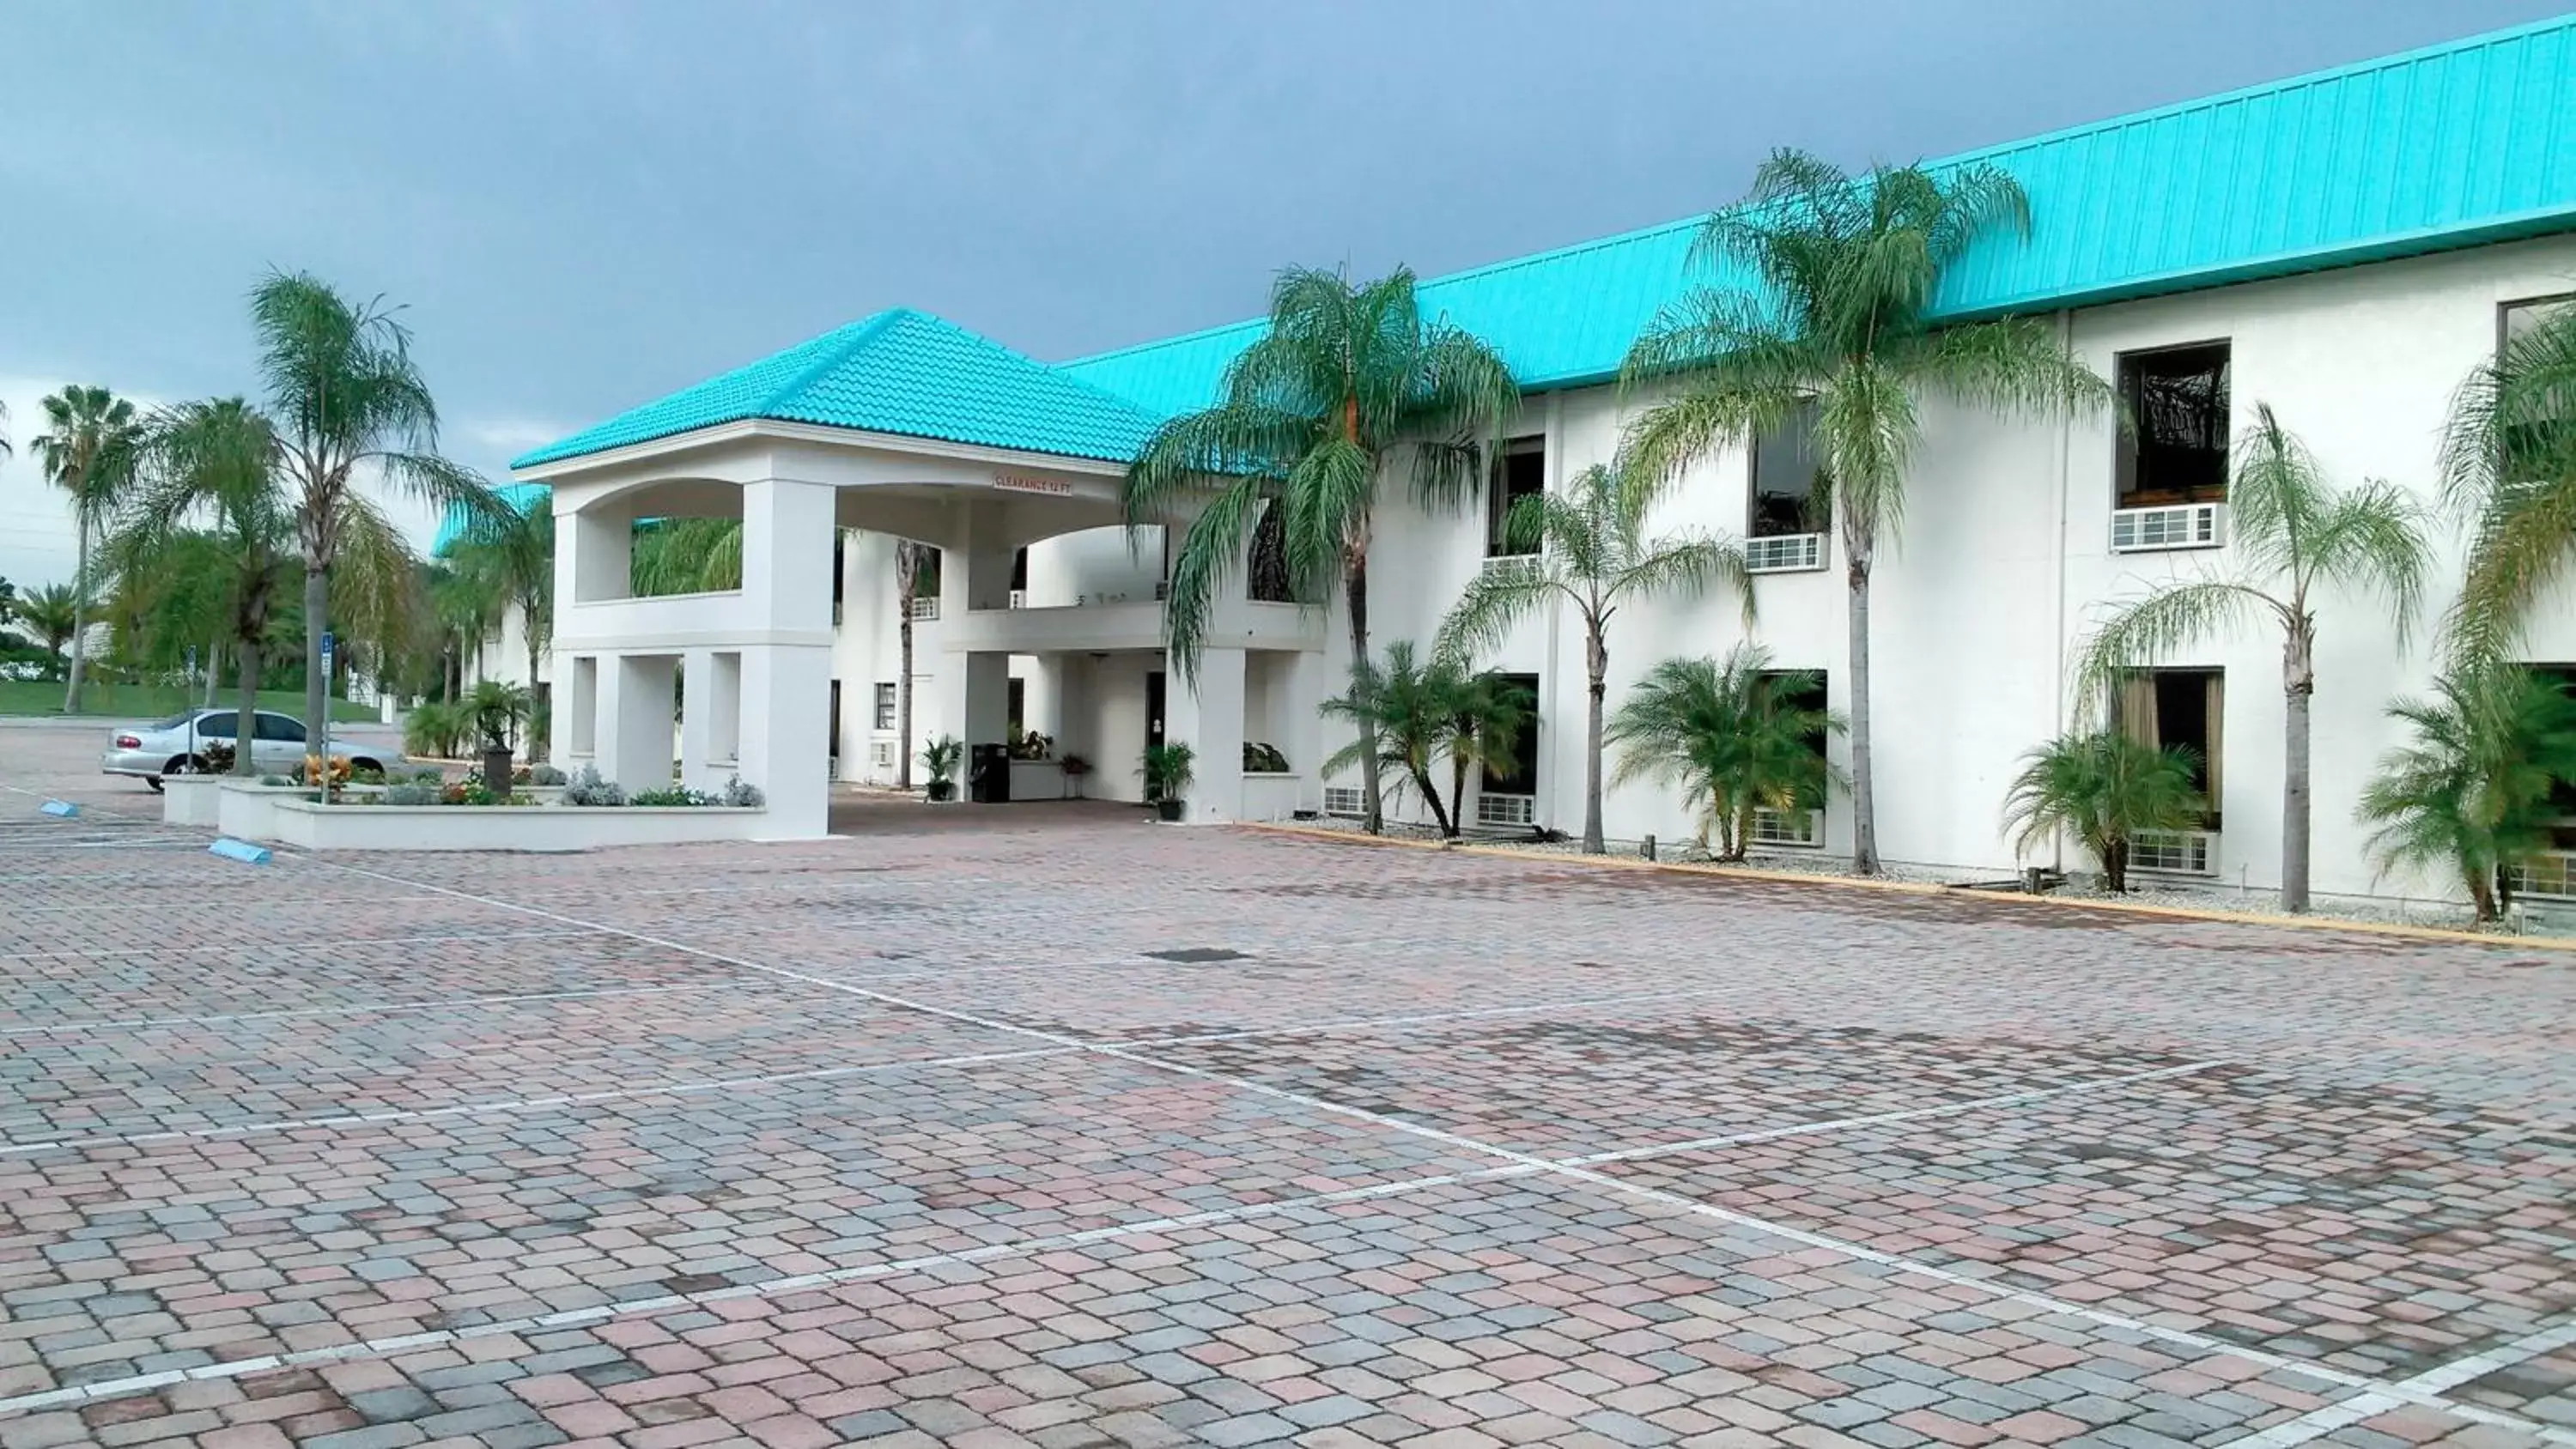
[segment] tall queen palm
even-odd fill
[[[1693,249],[1693,262],[1728,274],[1666,309],[1634,344],[1623,368],[1623,387],[1652,390],[1655,400],[1629,431],[1629,467],[1653,483],[1669,479],[1714,448],[1739,444],[1805,416],[1811,419],[1820,497],[1837,520],[1846,571],[1855,870],[1878,871],[1870,703],[1869,590],[1879,546],[1902,526],[1908,470],[1920,441],[1919,401],[1928,395],[2014,416],[2045,416],[2112,405],[2110,385],[2066,355],[2044,323],[2026,316],[1939,327],[1929,313],[1944,272],[1981,239],[2027,235],[2030,209],[2019,184],[2001,170],[1977,165],[1936,175],[1919,167],[1878,167],[1856,176],[1802,152],[1783,150],[1763,163],[1743,204],[1708,218]]]
[[[2256,422],[2236,441],[2237,464],[2228,491],[2233,569],[2165,582],[2112,610],[2091,636],[2077,660],[2076,685],[2087,707],[2107,697],[2125,673],[2200,641],[2267,619],[2282,630],[2285,707],[2281,888],[2283,909],[2303,913],[2309,906],[2311,820],[2310,712],[2315,690],[2316,603],[2331,590],[2378,593],[2388,608],[2387,632],[2401,648],[2407,639],[2431,557],[2420,512],[2406,492],[2382,480],[2339,491],[2327,483],[2316,460],[2266,405],[2257,405]]]
[[[2530,329],[2507,338],[2494,358],[2474,369],[2455,395],[2441,457],[2446,499],[2474,518],[2470,553],[2461,590],[2447,624],[2456,660],[2473,670],[2506,660],[2533,611],[2576,562],[2576,303],[2546,311]]]
[[[75,617],[70,639],[65,713],[79,712],[86,662],[86,638],[96,584],[92,572],[92,546],[134,479],[142,428],[133,404],[103,387],[70,386],[42,400],[48,430],[32,441],[48,480],[69,494],[76,529],[77,557],[73,590]]]
[[[1281,273],[1272,288],[1267,331],[1229,365],[1215,406],[1170,420],[1157,431],[1128,472],[1123,493],[1130,529],[1197,509],[1173,557],[1166,615],[1170,648],[1184,680],[1193,677],[1220,586],[1242,565],[1253,532],[1269,509],[1277,508],[1289,591],[1301,603],[1321,604],[1337,583],[1345,596],[1353,661],[1369,660],[1367,587],[1373,513],[1382,465],[1390,452],[1410,444],[1412,493],[1425,507],[1452,509],[1475,495],[1481,481],[1479,442],[1496,441],[1520,394],[1508,366],[1492,347],[1447,321],[1422,317],[1409,269],[1357,286],[1338,272],[1292,268]],[[1371,726],[1360,720],[1367,828],[1382,828],[1383,796]]]
[[[269,417],[279,440],[282,469],[295,496],[295,516],[304,577],[306,717],[317,725],[324,717],[328,681],[321,662],[321,639],[329,620],[329,574],[340,556],[345,535],[373,516],[357,486],[364,475],[440,509],[459,509],[478,527],[500,527],[502,505],[473,472],[437,454],[437,408],[410,353],[410,333],[379,300],[356,305],[310,274],[270,273],[250,297]]]
[[[1444,654],[1462,655],[1499,646],[1515,623],[1551,601],[1564,600],[1584,621],[1587,692],[1584,851],[1603,853],[1603,754],[1609,622],[1622,605],[1662,591],[1689,596],[1721,581],[1735,597],[1748,626],[1756,610],[1751,576],[1742,548],[1732,541],[1693,531],[1650,536],[1645,529],[1656,495],[1635,472],[1595,465],[1562,491],[1522,498],[1505,519],[1506,535],[1515,545],[1539,550],[1525,567],[1486,568],[1471,582],[1439,628],[1438,646]]]

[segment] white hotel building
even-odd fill
[[[2032,425],[1930,405],[1903,528],[1875,569],[1873,706],[1880,847],[1889,861],[2001,874],[2019,865],[1999,829],[2003,793],[2023,754],[2070,723],[2069,664],[2102,609],[2161,579],[2229,566],[2225,444],[2267,403],[2343,485],[2381,477],[2432,499],[2447,404],[2506,328],[2576,292],[2576,18],[2569,17],[1979,151],[2023,183],[2035,233],[1983,243],[1945,283],[1943,316],[2044,315],[2072,355],[2157,409],[2135,436],[2100,418]],[[692,784],[738,775],[765,788],[780,835],[823,833],[830,781],[891,782],[895,757],[940,733],[996,745],[1018,724],[1093,766],[1079,786],[1091,798],[1139,799],[1138,754],[1155,737],[1197,745],[1191,819],[1268,819],[1350,807],[1356,783],[1317,772],[1341,740],[1316,711],[1349,668],[1339,599],[1308,609],[1237,593],[1223,605],[1194,691],[1165,662],[1160,530],[1128,536],[1116,506],[1123,465],[1156,422],[1205,403],[1257,322],[1047,365],[917,312],[873,317],[640,408],[518,460],[516,478],[549,487],[560,540],[550,681],[555,755],[636,785],[668,778],[675,666],[685,667],[679,771]],[[1629,413],[1614,374],[1637,330],[1686,287],[1694,219],[1426,281],[1421,302],[1497,346],[1527,389],[1492,489],[1553,488],[1613,454]],[[2153,865],[2224,886],[2277,884],[2284,711],[2278,638],[2256,629],[2166,662],[2154,680],[2159,737],[2204,751],[2216,808],[2208,832],[2159,843]],[[2321,892],[2443,894],[2445,882],[2376,877],[2351,811],[2377,757],[2399,738],[2383,707],[2430,682],[2432,627],[2460,570],[2461,538],[2441,527],[2433,595],[2409,645],[2369,597],[2322,600],[2315,719],[2315,887]],[[1807,479],[1791,442],[1710,456],[1669,497],[1669,520],[1747,539],[1761,569],[1754,632],[1782,666],[1821,671],[1832,706],[1847,708],[1843,579],[1835,536],[1800,513]],[[1532,619],[1486,663],[1529,678],[1539,709],[1527,770],[1476,786],[1471,822],[1577,829],[1582,817],[1582,641],[1569,613]],[[1462,586],[1496,554],[1490,508],[1426,515],[1389,481],[1370,564],[1373,639],[1427,641]],[[720,595],[629,598],[627,555],[637,521],[703,514],[743,518],[745,588]],[[1666,656],[1721,654],[1746,632],[1727,599],[1632,604],[1612,623],[1610,700]],[[897,536],[938,547],[941,565],[915,612],[914,741],[895,739]],[[1608,797],[1611,836],[1686,838],[1696,826],[1671,789],[1637,785]],[[1848,804],[1838,797],[1816,820],[1771,822],[1785,849],[1849,850]],[[2530,635],[2534,662],[2576,665],[2576,618],[2557,606]],[[1028,761],[1011,771],[1015,798],[1066,793],[1060,768]],[[1245,742],[1274,745],[1288,773],[1243,773]],[[521,658],[515,632],[488,653],[497,667]]]

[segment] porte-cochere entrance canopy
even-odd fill
[[[737,775],[767,794],[773,835],[821,836],[828,818],[833,542],[839,530],[866,529],[939,547],[941,611],[951,623],[950,659],[936,672],[937,712],[971,746],[1005,741],[1010,654],[1084,644],[1103,627],[1142,633],[1129,644],[1161,645],[1161,618],[1050,618],[1076,610],[1009,610],[1014,554],[1036,540],[1124,523],[1120,477],[1159,421],[1144,409],[931,316],[892,310],[639,408],[517,460],[518,477],[549,486],[557,524],[554,736],[573,765],[587,764],[629,789],[660,787],[672,779],[675,701],[680,782],[711,791]],[[1321,622],[1293,607],[1243,599],[1239,584],[1220,606],[1191,689],[1168,700],[1167,737],[1194,745],[1200,761],[1192,813],[1204,819],[1237,814],[1247,649],[1316,652]],[[740,519],[743,587],[717,594],[632,597],[629,564],[636,521],[689,517]]]

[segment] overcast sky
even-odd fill
[[[1272,270],[1291,262],[1440,272],[1700,212],[1735,197],[1768,149],[1796,144],[1848,163],[1938,155],[2561,12],[2566,0],[2168,0],[2122,6],[2027,0],[1702,0],[1697,3],[977,3],[655,4],[655,0],[107,5],[0,0],[0,387],[20,456],[0,469],[0,574],[24,585],[70,574],[69,530],[26,459],[39,395],[72,380],[164,400],[253,389],[243,294],[267,267],[312,269],[350,292],[405,302],[454,456],[497,476],[515,451],[890,304],[932,310],[1044,359],[1068,357],[1253,314]]]

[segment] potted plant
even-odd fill
[[[1092,769],[1087,760],[1078,755],[1068,753],[1060,759],[1060,769],[1065,781],[1067,798],[1081,798],[1082,780]]]
[[[528,721],[533,709],[532,697],[525,688],[489,679],[478,682],[464,702],[481,742],[481,774],[485,790],[495,798],[507,799],[512,783],[512,739],[517,728]]]
[[[927,773],[926,798],[932,802],[948,802],[955,796],[955,775],[964,755],[964,743],[955,735],[941,735],[928,742],[918,756]]]
[[[1144,753],[1142,765],[1147,801],[1155,806],[1160,819],[1175,822],[1183,818],[1186,791],[1194,779],[1194,748],[1185,742],[1148,746]]]

